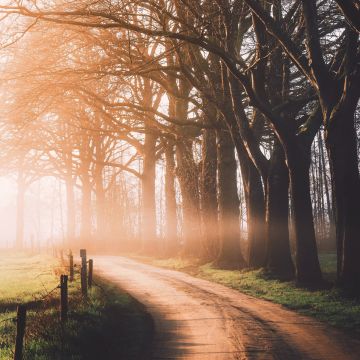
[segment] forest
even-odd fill
[[[360,4],[358,0],[268,0],[218,0],[214,1],[160,0],[135,1],[119,0],[81,0],[25,1],[3,0],[0,4],[1,22],[0,82],[1,174],[17,181],[15,248],[48,245],[49,241],[66,249],[85,247],[99,253],[122,251],[165,257],[193,257],[225,269],[263,268],[279,280],[294,280],[298,286],[322,287],[323,279],[319,263],[319,251],[337,252],[337,285],[353,296],[360,294],[360,179],[359,174],[360,98]],[[51,239],[30,239],[26,227],[26,193],[33,186],[40,193],[47,187],[46,200],[56,209],[51,220],[62,224],[52,229]]]

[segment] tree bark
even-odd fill
[[[332,176],[332,183],[335,217],[338,255],[338,278],[340,283],[346,291],[356,294],[360,294],[360,264],[359,260],[360,248],[360,220],[359,216],[360,212],[360,183],[357,154],[357,142],[354,124],[354,115],[356,107],[356,102],[354,106],[341,107],[330,120],[330,128],[327,129],[326,136],[326,143],[329,154]]]
[[[214,130],[204,130],[203,134],[202,153],[200,193],[201,195],[201,210],[202,226],[204,259],[211,261],[216,258],[219,249],[218,226],[218,213],[217,190],[217,165],[216,142],[216,135]]]
[[[165,145],[165,157],[166,161],[165,176],[165,253],[169,256],[176,255],[178,248],[177,223],[177,209],[175,189],[175,168],[174,147],[173,143],[171,141]]]
[[[310,147],[305,149],[295,145],[292,148],[287,150],[287,160],[290,177],[291,196],[293,208],[293,212],[295,236],[296,279],[299,284],[305,286],[318,285],[322,279],[320,267],[317,252],[310,191],[310,180],[309,175],[310,161]]]
[[[155,251],[157,246],[156,225],[156,214],[155,191],[156,155],[156,144],[157,136],[153,134],[150,128],[146,126],[146,130],[144,146],[143,166],[142,181],[142,223],[141,227],[142,231],[141,239],[142,243],[142,250],[146,253],[151,253]]]
[[[81,241],[83,246],[87,246],[91,244],[92,223],[91,216],[91,188],[90,177],[86,166],[81,175],[82,186],[81,189],[82,193],[81,204],[81,228],[80,232],[81,236]]]
[[[239,158],[241,174],[243,180],[246,205],[248,241],[247,262],[250,267],[255,268],[265,267],[266,263],[266,245],[265,222],[265,205],[264,192],[260,175],[248,153],[240,136],[239,129],[234,114],[226,109],[222,109],[226,123],[230,131],[231,137]]]
[[[266,221],[267,243],[267,269],[276,276],[282,279],[292,279],[294,275],[294,266],[291,256],[289,234],[289,203],[288,199],[289,177],[289,173],[285,163],[285,158],[283,149],[280,143],[275,140],[274,150],[270,160],[270,166],[267,180],[266,203]]]
[[[192,141],[185,138],[183,138],[177,142],[176,147],[177,171],[176,171],[180,186],[182,199],[183,221],[183,239],[184,243],[183,250],[185,254],[197,257],[201,257],[200,224],[199,193],[198,171],[197,166],[193,157]]]
[[[333,209],[333,205],[330,199],[330,180],[328,183],[328,175],[327,177],[328,171],[326,166],[325,157],[325,153],[323,143],[323,134],[319,132],[318,140],[319,138],[320,160],[321,171],[324,179],[324,185],[326,204],[326,211],[329,223],[328,234],[328,249],[333,250],[331,251],[336,251],[336,227],[334,221]]]
[[[96,240],[100,243],[104,244],[108,242],[108,229],[106,215],[106,202],[103,175],[105,156],[102,146],[102,139],[100,136],[96,136],[94,142],[95,140],[96,162],[94,172],[95,195],[96,199],[96,203],[95,207],[96,211]]]
[[[246,174],[244,178],[245,196],[247,200],[248,237],[249,241],[248,256],[248,263],[250,267],[255,268],[265,267],[266,263],[266,250],[265,220],[265,208],[264,193],[260,176],[250,158],[245,166],[247,168],[245,172]]]
[[[246,204],[248,237],[248,265],[254,268],[258,268],[266,266],[266,259],[267,245],[265,227],[265,196],[261,176],[266,177],[268,164],[261,152],[255,134],[248,124],[248,119],[242,106],[241,91],[240,83],[223,68],[223,79],[228,79],[228,86],[224,86],[225,95],[223,111],[225,117],[225,121],[229,129],[239,157],[241,173],[243,181]],[[234,111],[226,110],[230,106]]]
[[[75,225],[75,210],[74,187],[74,183],[72,175],[71,168],[69,170],[69,168],[65,171],[67,171],[65,182],[66,182],[66,198],[67,220],[67,241],[69,245],[72,245],[75,239],[76,226]]]
[[[239,222],[239,205],[240,205],[237,186],[237,165],[234,150],[234,144],[230,135],[228,132],[219,130],[217,133],[217,153],[218,179],[219,215],[220,245],[219,254],[216,261],[217,266],[227,269],[238,269],[246,267],[246,262],[242,254],[240,245],[241,238]]]

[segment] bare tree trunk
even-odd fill
[[[266,263],[266,259],[267,245],[265,227],[265,195],[261,179],[260,168],[256,168],[255,163],[255,157],[250,159],[250,156],[259,145],[255,143],[256,139],[256,134],[249,126],[247,117],[241,103],[242,103],[241,96],[242,90],[238,81],[232,75],[228,76],[226,71],[223,69],[223,77],[229,81],[230,87],[225,89],[225,93],[229,95],[229,99],[225,98],[226,105],[224,111],[226,111],[225,118],[226,123],[229,129],[239,157],[241,173],[243,181],[246,204],[248,237],[248,266],[255,268],[265,267]],[[233,111],[226,110],[231,106]],[[244,147],[247,142],[248,148]],[[229,101],[231,95],[232,102]]]
[[[155,191],[155,176],[156,158],[155,149],[157,137],[152,133],[150,128],[146,127],[146,130],[144,146],[143,171],[141,179],[142,189],[142,224],[141,226],[142,230],[141,239],[142,243],[141,248],[146,253],[150,253],[156,250],[157,241],[156,230],[156,214]]]
[[[83,246],[87,246],[91,244],[91,230],[92,226],[91,213],[91,188],[90,177],[86,165],[81,175],[82,186],[81,189],[82,194],[81,201],[81,226],[80,233],[81,241]]]
[[[95,149],[96,162],[94,171],[93,171],[95,195],[96,201],[95,205],[96,217],[96,237],[97,245],[100,245],[101,242],[104,246],[108,241],[108,222],[106,218],[106,202],[104,185],[103,172],[104,166],[103,164],[105,160],[105,154],[103,149],[102,138],[99,134],[94,137]]]
[[[355,294],[360,294],[360,263],[358,258],[360,253],[360,243],[359,239],[360,229],[360,183],[357,154],[357,142],[354,124],[354,115],[356,107],[356,102],[351,106],[344,106],[338,109],[334,116],[330,121],[330,128],[327,129],[326,140],[331,166],[333,195],[336,224],[336,233],[338,253],[338,277],[341,285],[348,291]]]
[[[192,141],[185,138],[182,138],[176,145],[177,173],[180,186],[182,199],[183,219],[184,253],[190,255],[198,257],[201,256],[200,225],[199,193],[198,170],[193,156]]]
[[[218,226],[218,213],[217,190],[217,165],[216,142],[216,135],[214,130],[204,130],[203,134],[202,155],[202,165],[200,181],[201,205],[201,213],[203,232],[203,241],[204,259],[210,261],[216,258],[219,249]]]
[[[289,226],[288,222],[289,216],[288,192],[289,184],[289,173],[285,163],[285,158],[283,149],[280,143],[275,140],[274,150],[270,160],[270,164],[267,182],[266,201],[266,212],[267,248],[267,267],[270,272],[283,279],[292,279],[294,275],[294,267],[291,256],[289,234]]]
[[[248,263],[250,267],[259,268],[266,265],[266,250],[265,219],[265,208],[264,193],[260,176],[252,161],[249,159],[246,165],[247,168],[245,178],[244,176],[245,195],[247,199],[248,239],[249,237],[248,259]]]
[[[233,141],[229,133],[225,131],[217,131],[217,149],[218,153],[217,157],[218,171],[219,220],[220,238],[220,247],[218,257],[216,262],[219,267],[229,269],[239,269],[246,267],[246,262],[242,254],[240,244],[241,238],[239,220],[239,201],[237,185],[237,165],[235,157]]]
[[[231,112],[223,109],[225,120],[230,132],[233,143],[236,149],[240,164],[240,169],[244,187],[244,193],[246,205],[247,223],[248,241],[247,262],[250,267],[255,268],[259,268],[266,265],[266,244],[265,221],[265,201],[263,188],[260,175],[248,153],[240,136],[239,129],[234,114]]]
[[[165,178],[165,253],[170,256],[176,254],[178,247],[177,224],[177,211],[176,206],[175,183],[175,169],[174,146],[170,140],[165,146],[165,157],[166,161]]]
[[[96,208],[96,240],[99,242],[106,243],[108,240],[108,230],[105,207],[106,205],[105,191],[104,189],[102,171],[102,166],[96,165],[97,169],[95,171],[95,176],[94,180],[95,184]]]
[[[67,241],[69,245],[73,244],[73,243],[75,239],[75,210],[74,187],[74,183],[72,175],[71,170],[66,170],[71,172],[66,174],[66,192],[67,224]]]
[[[69,247],[73,246],[75,241],[76,235],[76,210],[74,190],[75,190],[75,181],[73,171],[73,162],[72,145],[68,139],[69,135],[66,125],[62,130],[64,132],[65,136],[63,144],[64,150],[65,179],[66,197],[66,241]]]
[[[320,132],[318,137],[319,141],[320,157],[320,161],[321,171],[323,175],[324,181],[324,187],[326,203],[326,214],[328,218],[329,223],[328,234],[329,249],[334,250],[336,249],[335,231],[334,217],[333,213],[332,204],[330,200],[330,185],[328,181],[328,175],[327,177],[328,172],[325,163],[325,155],[323,141],[323,133]]]
[[[303,149],[294,144],[293,148],[287,150],[287,160],[290,176],[291,196],[292,200],[295,236],[296,258],[296,278],[298,283],[304,285],[311,285],[320,283],[322,279],[319,261],[318,259],[316,243],[311,201],[309,172],[310,164],[310,147]]]

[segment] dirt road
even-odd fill
[[[350,339],[343,334],[312,319],[295,313],[275,304],[248,296],[231,289],[175,271],[158,268],[121,257],[113,256],[100,256],[95,258],[96,270],[128,292],[146,306],[155,321],[155,334],[153,354],[149,355],[149,359],[194,359],[198,360],[215,359],[227,360],[236,359],[284,359],[288,360],[309,359],[339,360],[360,359],[360,341]]]

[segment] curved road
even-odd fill
[[[116,256],[95,256],[96,271],[119,286],[145,305],[155,322],[155,333],[153,353],[148,359],[189,359],[193,360],[270,359],[298,360],[305,359],[341,360],[360,359],[360,341],[348,338],[344,334],[314,320],[285,309],[281,306],[245,295],[239,292],[211,282],[196,278],[186,274],[143,264],[127,258]]]

